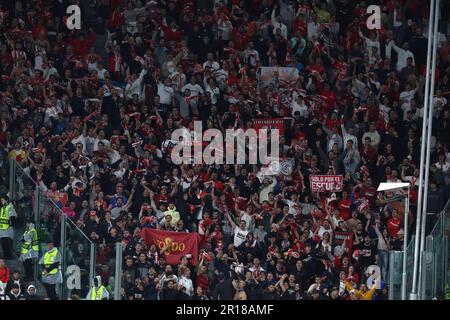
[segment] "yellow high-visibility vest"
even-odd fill
[[[95,287],[92,287],[91,294],[91,299],[89,300],[102,300],[103,294],[103,290],[105,290],[105,288],[102,284],[96,291]]]
[[[7,230],[10,226],[9,211],[12,206],[13,205],[9,204],[6,206],[2,206],[0,209],[0,230]]]
[[[44,257],[44,266],[47,268],[54,263],[54,261],[58,253],[58,251],[55,247],[53,250],[45,253],[43,259]],[[53,275],[57,273],[58,272],[58,268],[56,267],[46,274],[51,275]]]
[[[40,251],[39,250],[39,243],[36,229],[34,228],[25,232],[24,237],[29,234],[32,233],[33,233],[33,239],[31,243],[31,248],[36,252]],[[30,245],[27,242],[23,241],[21,251],[22,254],[27,254],[29,250]]]

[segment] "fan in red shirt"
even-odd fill
[[[361,147],[360,152],[361,157],[362,157],[368,160],[373,163],[374,162],[376,161],[377,153],[375,149],[370,145],[371,141],[371,139],[370,137],[366,137],[363,142],[363,146]]]
[[[166,44],[167,45],[170,41],[174,41],[177,43],[181,42],[182,40],[182,34],[181,32],[174,21],[173,20],[170,24],[170,27],[163,26],[161,27],[164,33],[164,40]]]
[[[336,94],[333,90],[332,92],[330,85],[327,83],[325,83],[324,86],[323,90],[320,93],[321,96],[324,102],[323,106],[324,106],[325,109],[323,111],[327,113],[331,111],[334,107],[336,99]]]
[[[372,179],[370,178],[368,178],[365,182],[363,187],[362,188],[360,197],[365,197],[368,201],[371,208],[373,208],[375,204],[375,200],[377,195],[376,187],[375,189],[372,185]]]
[[[233,28],[232,33],[232,38],[234,46],[234,49],[240,51],[245,50],[246,47],[251,38],[256,27],[256,22],[252,21],[254,22],[249,23],[246,28],[245,28],[241,26],[237,28]]]
[[[401,224],[402,224],[398,216],[398,214],[396,210],[393,210],[392,213],[392,217],[388,220],[387,224],[387,228],[391,237],[396,237],[398,232],[401,228]]]
[[[342,199],[339,201],[338,206],[340,214],[340,217],[345,221],[347,221],[351,216],[351,210],[352,202],[349,198],[348,192],[344,191],[342,195]]]
[[[90,48],[92,47],[95,42],[96,38],[96,36],[95,32],[91,29],[90,28],[88,37],[86,38],[82,33],[77,39],[73,39],[68,43],[73,46],[73,49],[74,53],[79,55],[82,57],[88,56]]]
[[[120,3],[118,3],[116,8],[113,10],[106,23],[107,27],[110,29],[119,29],[125,22],[125,17],[123,11],[123,9]]]

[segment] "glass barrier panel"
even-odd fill
[[[93,246],[91,246],[91,242],[84,234],[71,220],[67,218],[66,238],[65,242],[63,274],[63,299],[66,300],[72,295],[76,295],[83,299],[87,297],[93,281],[91,273],[91,264],[94,265],[92,249],[94,250]]]
[[[112,300],[114,299],[114,295],[116,275],[115,263],[116,259],[116,252],[115,243],[102,243],[98,244],[95,244],[96,250],[96,254],[95,275],[101,277],[102,283],[107,289],[109,294],[109,299]]]
[[[390,251],[389,272],[389,296],[390,300],[401,300],[402,276],[402,271],[403,251]]]
[[[17,218],[14,227],[14,250],[20,255],[21,242],[27,220],[30,219],[35,220],[33,206],[34,201],[35,183],[27,169],[22,167],[19,162],[14,162],[16,163],[10,167],[14,167],[14,178],[11,197],[12,197],[15,209],[17,214]]]
[[[7,152],[1,148],[0,149],[0,196],[9,195],[10,185],[10,181],[15,180],[10,178],[10,161]]]
[[[421,299],[424,300],[430,300],[433,298],[432,285],[433,279],[434,261],[433,252],[427,251],[426,251],[422,253],[423,255],[423,262],[422,289],[421,287],[422,292]]]
[[[409,294],[412,290],[413,278],[414,260],[415,236],[413,236],[408,246],[407,251],[406,272],[406,280],[407,278],[406,289],[407,297],[409,297]]]

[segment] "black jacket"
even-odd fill
[[[214,300],[233,300],[234,290],[231,279],[227,279],[217,284],[213,292],[212,296]]]

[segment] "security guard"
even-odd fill
[[[43,265],[42,278],[42,282],[46,290],[48,297],[52,300],[57,300],[56,289],[56,284],[61,283],[62,281],[62,274],[59,268],[61,261],[61,256],[58,249],[54,245],[53,241],[51,239],[47,244],[47,250],[41,258],[39,262],[40,265]]]
[[[108,291],[101,281],[101,277],[100,276],[96,276],[93,280],[92,287],[89,291],[86,298],[88,300],[107,300],[109,299],[109,295]]]
[[[21,253],[19,260],[23,262],[24,267],[25,271],[25,277],[24,281],[34,281],[34,259],[38,258],[39,250],[39,244],[37,230],[36,230],[34,222],[30,220],[27,224],[26,229],[23,235]]]
[[[0,199],[0,235],[1,243],[4,254],[5,259],[12,259],[12,247],[14,232],[12,225],[14,221],[14,219],[18,216],[12,204],[10,204],[7,196],[2,196]]]

